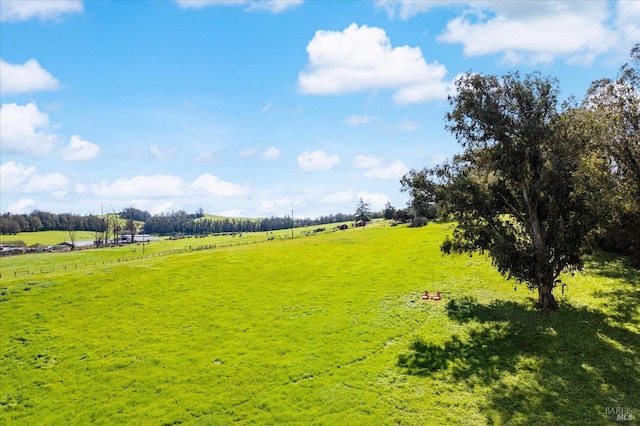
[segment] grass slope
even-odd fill
[[[281,240],[123,262],[22,277],[2,273],[0,355],[0,423],[35,424],[280,424],[577,424],[609,424],[607,408],[624,407],[640,410],[640,316],[638,310],[640,273],[626,269],[614,258],[591,258],[586,273],[564,279],[569,285],[559,312],[543,316],[532,309],[532,293],[501,278],[482,257],[440,256],[439,245],[449,228],[432,224],[423,229],[393,228],[359,229],[285,241]],[[419,297],[424,289],[445,291],[443,302],[422,302]],[[22,260],[2,260],[5,269]]]
[[[46,245],[54,245],[66,241],[71,241],[70,236],[68,231],[41,231],[37,232],[23,232],[12,236],[6,235],[0,235],[0,241],[15,241],[19,240],[24,242],[28,246],[38,243]],[[75,237],[76,241],[93,241],[95,238],[95,233],[90,231],[76,231]]]

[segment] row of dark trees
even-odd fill
[[[232,218],[215,219],[207,218],[194,218],[182,211],[152,216],[145,221],[144,229],[146,233],[158,235],[170,235],[178,233],[193,235],[204,235],[220,233],[234,233],[268,231],[308,226],[355,220],[353,214],[336,214],[321,216],[315,219],[303,218],[294,218],[292,223],[292,217],[275,217],[256,219]]]
[[[98,234],[96,240],[106,241],[117,236],[118,232],[127,231],[134,225],[149,234],[165,236],[179,233],[194,235],[202,235],[218,233],[267,231],[291,228],[292,224],[292,217],[275,217],[256,219],[229,218],[217,219],[206,218],[201,209],[193,215],[182,211],[156,215],[131,207],[116,214],[104,215],[80,215],[69,213],[57,214],[36,210],[28,214],[16,214],[6,213],[0,216],[0,234],[10,235],[22,232],[31,232],[51,230],[72,231],[90,231]],[[339,213],[321,216],[315,219],[303,218],[294,218],[293,226],[299,227],[350,221],[355,221],[355,215]],[[372,218],[382,217],[382,212],[370,214]],[[135,222],[145,222],[141,227]],[[118,218],[125,221],[123,224]]]
[[[463,152],[450,161],[437,167],[411,171],[401,179],[402,189],[410,194],[412,207],[417,213],[436,207],[440,216],[457,223],[453,236],[441,245],[444,253],[487,253],[500,273],[538,290],[538,306],[543,309],[558,309],[552,291],[563,271],[582,268],[583,254],[596,246],[626,254],[640,263],[640,43],[632,51],[630,62],[621,67],[618,78],[594,81],[583,102],[559,102],[559,85],[557,79],[536,73],[522,77],[517,72],[500,77],[469,73],[456,80],[456,94],[448,98],[453,110],[446,115],[447,127],[463,147]]]
[[[105,221],[103,217],[95,215],[80,215],[69,213],[57,214],[35,210],[29,214],[17,214],[5,213],[0,216],[0,234],[15,234],[21,232],[33,232],[47,230],[57,230],[66,231],[70,230],[83,231],[94,231],[102,229]]]

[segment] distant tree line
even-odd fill
[[[193,235],[204,235],[217,233],[274,231],[293,227],[300,227],[356,220],[354,215],[338,213],[319,217],[315,219],[303,218],[294,218],[292,223],[292,217],[274,217],[257,219],[235,218],[214,219],[203,217],[194,217],[183,211],[151,216],[146,220],[144,228],[146,233],[158,235],[170,235],[178,233]]]
[[[129,207],[116,214],[104,215],[81,215],[70,213],[56,214],[39,210],[35,210],[28,214],[17,214],[5,213],[0,216],[0,234],[11,235],[23,232],[30,232],[54,230],[71,232],[78,231],[88,231],[96,233],[96,241],[106,242],[129,227],[121,221],[145,222],[138,231],[163,236],[176,234],[203,235],[219,233],[271,231],[292,228],[292,217],[273,217],[256,219],[238,218],[229,218],[217,219],[205,217],[201,208],[195,213],[188,213],[182,210],[175,212],[152,215],[147,211]],[[338,213],[320,216],[314,219],[306,218],[294,218],[293,227],[301,227],[342,222],[355,221],[355,214]],[[387,217],[384,211],[370,213],[371,218]],[[407,215],[407,211],[397,210],[391,207],[394,219],[398,212]]]
[[[82,231],[98,231],[105,227],[105,221],[103,217],[96,215],[81,215],[70,213],[55,214],[38,210],[34,210],[29,214],[17,214],[5,213],[0,216],[0,234],[15,234],[21,232],[32,232],[50,230],[54,230],[67,231],[71,230]]]

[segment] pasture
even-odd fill
[[[306,238],[280,239],[115,262],[131,247],[69,253],[22,256],[1,259],[0,300],[0,424],[277,424],[358,425],[611,424],[611,409],[627,408],[640,418],[640,272],[626,268],[620,260],[600,253],[588,259],[584,273],[563,277],[565,293],[555,289],[562,308],[557,312],[543,315],[533,310],[534,293],[501,277],[482,256],[442,256],[438,248],[450,226],[431,224],[423,228],[383,227],[324,233]],[[420,300],[424,290],[444,292],[442,301]],[[24,275],[10,273],[30,268],[46,271]],[[84,263],[76,268],[59,266]]]

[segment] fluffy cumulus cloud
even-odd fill
[[[83,11],[83,0],[2,0],[0,3],[0,22],[14,22],[25,21],[34,18],[42,20],[56,19],[65,14],[70,13],[78,13]]]
[[[250,192],[250,188],[246,185],[242,185],[224,181],[213,175],[207,173],[198,177],[190,186],[191,189],[209,195],[226,198],[231,197],[239,197],[248,195]]]
[[[368,178],[379,179],[391,179],[395,180],[399,179],[409,171],[408,167],[401,161],[397,160],[390,163],[384,164],[378,167],[372,168],[366,171],[364,175]]]
[[[161,175],[141,176],[143,175],[130,178],[121,178],[111,183],[105,181],[91,186],[93,194],[98,197],[113,198],[150,198],[173,197],[179,197],[185,195],[187,186],[181,177],[168,175]]]
[[[298,156],[297,161],[300,170],[306,171],[329,170],[338,165],[340,161],[338,154],[329,154],[321,150],[317,150],[313,151],[307,151]]]
[[[626,48],[629,43],[625,43],[623,41],[638,42],[640,31],[640,2],[636,1],[618,1],[616,5],[616,26],[619,31],[624,44],[621,48]]]
[[[100,151],[100,146],[88,141],[82,140],[81,136],[75,135],[70,138],[70,142],[61,152],[63,161],[72,162],[80,162],[92,160],[97,157]]]
[[[69,179],[60,173],[42,174],[38,173],[35,166],[26,167],[18,162],[10,161],[0,165],[0,192],[9,194],[53,192],[66,189],[69,185]]]
[[[264,160],[274,160],[278,158],[279,158],[280,154],[281,153],[279,149],[274,147],[269,147],[263,153],[261,158]]]
[[[523,61],[536,62],[549,62],[559,57],[575,60],[592,60],[594,55],[606,52],[616,44],[616,33],[605,25],[608,14],[606,2],[493,2],[485,9],[459,16],[448,23],[445,32],[438,37],[442,42],[463,44],[465,55],[472,56],[501,53],[506,61],[514,63]]]
[[[317,95],[331,95],[370,90],[385,89],[395,90],[393,98],[395,102],[403,104],[423,102],[434,99],[445,99],[452,89],[452,83],[444,80],[447,73],[446,67],[436,62],[427,64],[420,48],[407,46],[393,47],[384,30],[376,27],[360,26],[354,23],[343,31],[317,31],[307,47],[309,61],[305,69],[299,73],[298,80],[299,89],[302,93]]]
[[[27,199],[20,199],[16,202],[8,206],[7,211],[13,214],[25,214],[31,212],[35,208],[36,204],[34,199],[29,198]]]
[[[288,214],[284,212],[290,212],[291,207],[295,205],[299,205],[299,202],[288,197],[282,197],[261,201],[258,205],[257,210],[260,215],[267,216],[272,216],[283,215]]]
[[[454,7],[462,13],[449,21],[446,28],[438,37],[441,42],[461,44],[467,57],[494,54],[501,54],[505,62],[516,63],[526,61],[530,63],[550,62],[558,58],[571,62],[590,63],[596,56],[619,49],[626,54],[638,38],[640,31],[640,2],[623,0],[615,2],[597,1],[581,2],[561,1],[520,1],[516,2],[488,0],[482,1],[439,1],[419,2],[408,0],[377,0],[377,5],[387,11],[391,18],[398,16],[405,20],[420,13],[426,13],[437,7]]]
[[[91,190],[94,196],[106,198],[150,199],[191,197],[203,195],[225,198],[243,196],[250,193],[250,187],[224,181],[213,175],[206,173],[199,176],[191,183],[185,181],[182,177],[170,175],[152,175],[148,176],[142,175],[129,178],[120,178],[111,183],[104,181],[98,184],[91,185]]]
[[[35,59],[31,59],[23,64],[11,64],[0,58],[0,94],[5,95],[9,95],[23,93],[28,93],[43,90],[51,90],[59,87],[59,83],[57,79],[47,71],[41,67],[39,63]]]
[[[357,168],[366,169],[364,176],[368,178],[377,179],[399,179],[409,171],[408,167],[401,161],[388,162],[376,156],[357,155],[352,162],[352,165]]]
[[[15,153],[33,155],[44,155],[50,152],[57,140],[57,137],[42,130],[49,126],[49,119],[48,114],[41,112],[33,101],[32,102],[26,105],[18,105],[14,103],[4,104],[0,108],[0,140],[2,153]]]
[[[345,190],[343,191],[338,191],[327,195],[321,198],[321,203],[332,204],[341,204],[351,202],[356,200],[356,192],[353,190]]]
[[[280,13],[292,8],[296,7],[303,3],[303,0],[176,0],[176,2],[182,9],[199,9],[210,6],[242,6],[249,10],[263,10],[275,13]]]

